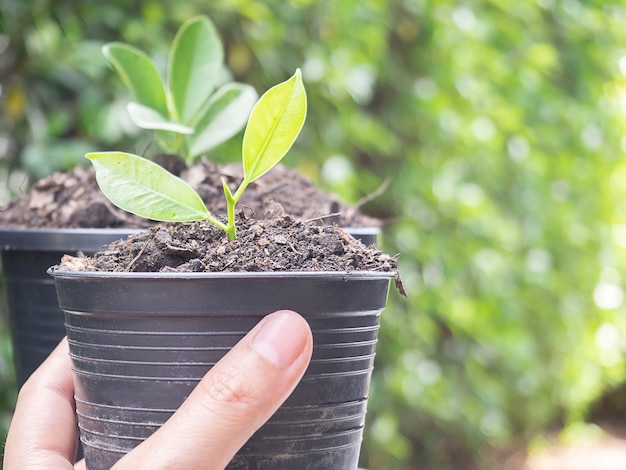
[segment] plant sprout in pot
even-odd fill
[[[224,70],[223,62],[224,56],[222,44],[213,24],[205,15],[188,20],[179,30],[172,44],[169,54],[167,80],[162,79],[154,62],[142,51],[128,44],[117,42],[107,44],[102,50],[134,99],[127,107],[131,120],[140,128],[152,131],[160,153],[152,159],[172,171],[173,169],[196,189],[211,212],[219,213],[227,209],[223,198],[218,197],[222,184],[229,184],[232,188],[241,171],[234,165],[219,166],[205,159],[214,148],[237,134],[243,128],[258,95],[251,85],[233,82],[217,87]],[[354,236],[368,244],[375,243],[381,222],[360,213],[357,207],[348,206],[315,186],[312,182],[295,171],[279,165],[274,178],[266,184],[257,183],[242,194],[244,204],[254,210],[263,211],[263,201],[268,195],[283,205],[288,213],[304,218],[320,216],[343,226]],[[244,188],[254,180],[246,173]],[[306,193],[294,198],[292,188]],[[221,183],[219,173],[223,174]]]
[[[365,245],[335,226],[323,226],[295,219],[277,206],[261,220],[235,208],[246,187],[273,167],[291,147],[305,120],[307,101],[299,69],[291,78],[267,91],[254,106],[243,137],[243,181],[235,192],[224,183],[223,189],[228,208],[225,221],[211,214],[191,187],[156,164],[135,155],[113,152],[88,154],[104,193],[116,204],[133,213],[165,222],[110,246],[88,258],[65,257],[62,263],[49,271],[54,278],[60,307],[65,311],[68,340],[73,363],[77,412],[87,466],[91,469],[108,468],[151,434],[175,412],[204,374],[262,318],[277,309],[297,310],[310,323],[314,341],[312,361],[299,385],[273,417],[244,445],[227,468],[232,469],[357,469],[380,316],[386,304],[389,280],[397,277],[395,259]]]

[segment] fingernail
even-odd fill
[[[283,369],[289,368],[301,354],[307,342],[309,331],[304,320],[293,312],[281,311],[269,315],[264,319],[259,330],[251,342],[251,347],[260,355],[271,363]]]

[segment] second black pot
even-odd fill
[[[76,254],[79,250],[87,254],[92,254],[113,241],[125,238],[130,234],[139,231],[131,229],[32,229],[0,228],[0,255],[6,288],[17,385],[21,387],[27,379],[52,351],[65,335],[63,312],[59,309],[53,280],[46,273],[47,269],[58,262],[64,254]]]

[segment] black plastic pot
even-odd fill
[[[53,280],[45,273],[51,265],[57,264],[64,254],[75,254],[78,250],[89,254],[100,250],[103,246],[137,231],[129,229],[16,229],[0,228],[0,250],[2,265],[6,286],[17,383],[20,387],[32,373],[43,361],[65,335],[63,313],[58,307]]]
[[[357,466],[381,312],[385,307],[391,273],[192,273],[78,273],[57,271],[51,273],[55,279],[59,303],[65,313],[67,332],[73,364],[78,419],[87,466],[91,470],[108,469],[122,456],[152,434],[176,410],[207,371],[265,315],[279,309],[292,309],[302,314],[312,327],[314,340],[313,359],[303,379],[286,403],[248,442],[229,465],[228,469],[330,469],[355,470]]]

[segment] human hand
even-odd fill
[[[309,326],[301,316],[291,311],[279,311],[267,316],[208,372],[177,412],[153,435],[124,457],[114,466],[115,470],[144,468],[157,469],[193,469],[198,468],[223,469],[253,433],[265,423],[291,393],[305,372],[312,354],[312,336]],[[64,339],[51,355],[24,385],[20,391],[15,412],[6,443],[4,461],[4,470],[48,469],[53,470],[85,469],[83,460],[74,466],[77,446],[76,418],[71,368],[67,343]]]

